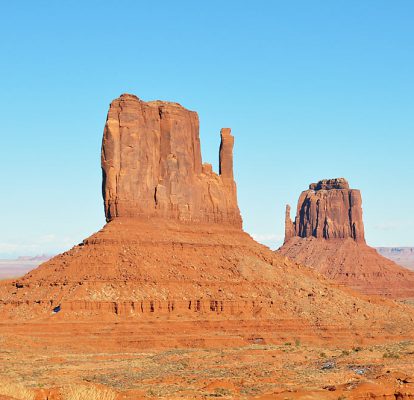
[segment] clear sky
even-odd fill
[[[125,92],[133,93],[144,100],[158,99],[175,101],[199,113],[203,161],[212,162],[217,172],[220,127],[231,127],[235,138],[235,172],[244,228],[259,240],[275,248],[283,236],[285,203],[295,206],[299,195],[312,182],[323,178],[346,177],[352,186],[362,191],[367,241],[370,245],[414,246],[414,156],[414,2],[401,0],[206,1],[16,1],[2,2],[0,17],[0,89],[1,141],[0,151],[1,191],[0,258],[26,254],[55,253],[69,248],[100,228],[104,222],[101,192],[100,146],[109,101]]]

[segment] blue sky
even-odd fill
[[[0,258],[24,254],[53,253],[67,249],[100,228],[104,222],[101,191],[100,149],[103,128],[110,101],[125,92],[134,93],[144,100],[158,99],[176,101],[199,113],[203,159],[217,168],[220,127],[230,126],[235,137],[235,172],[245,229],[267,245],[277,246],[283,236],[284,205],[289,202],[295,208],[299,194],[310,183],[323,178],[346,176],[352,187],[362,190],[367,241],[372,245],[414,245],[414,177],[414,78],[414,3],[410,1],[355,0],[317,1],[164,1],[150,2],[128,1],[46,1],[16,1],[3,3],[0,18],[0,83],[1,144],[0,148],[1,196]]]

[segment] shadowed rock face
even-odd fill
[[[223,128],[221,132],[220,159],[220,175],[214,173],[210,164],[202,164],[199,135],[199,122],[197,113],[186,109],[177,103],[157,101],[145,102],[132,95],[125,94],[111,103],[104,131],[102,146],[103,194],[106,219],[110,221],[118,217],[148,217],[155,216],[183,221],[206,222],[216,222],[241,227],[242,222],[237,203],[236,185],[233,176],[233,149],[234,139],[229,128]]]
[[[362,202],[360,190],[350,189],[347,181],[343,178],[322,180],[309,186],[309,190],[302,192],[298,202],[296,218],[293,223],[290,218],[290,207],[287,205],[285,224],[285,243],[295,236],[303,238],[311,237],[329,239],[340,239],[351,238],[358,242],[365,242],[364,231],[364,227],[362,219]]]

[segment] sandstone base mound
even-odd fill
[[[257,243],[247,234],[238,228],[224,227],[216,224],[204,225],[184,224],[176,221],[117,218],[79,245],[45,263],[18,281],[5,283],[0,288],[2,317],[15,320],[82,321],[125,319],[160,319],[188,321],[230,320],[237,321],[266,321],[269,325],[262,330],[272,332],[270,336],[290,333],[310,339],[343,337],[345,341],[357,337],[373,338],[387,335],[410,336],[414,327],[412,309],[386,300],[366,298],[334,285],[309,269],[301,266]]]
[[[337,240],[328,240],[313,238],[304,238],[294,237],[280,249],[280,253],[302,264],[313,268],[336,282],[368,295],[378,295],[401,299],[414,298],[414,274],[410,271],[379,255],[375,249],[368,246],[364,243],[358,243],[351,239]]]

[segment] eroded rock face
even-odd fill
[[[298,201],[297,212],[294,223],[290,219],[290,208],[286,210],[285,231],[285,243],[290,239],[295,236],[303,238],[311,237],[329,239],[340,239],[351,238],[358,242],[365,242],[364,231],[364,227],[362,219],[362,198],[359,190],[350,189],[347,181],[343,178],[322,180],[309,186],[309,190],[302,192]]]
[[[125,94],[111,103],[105,127],[102,148],[103,192],[106,220],[110,221],[118,217],[148,217],[155,216],[184,221],[223,223],[241,227],[242,222],[237,202],[236,185],[233,176],[233,149],[234,139],[229,128],[223,128],[221,132],[220,161],[220,175],[214,173],[210,164],[202,164],[199,134],[199,122],[197,113],[186,109],[179,104],[159,101],[145,102],[132,95]]]

